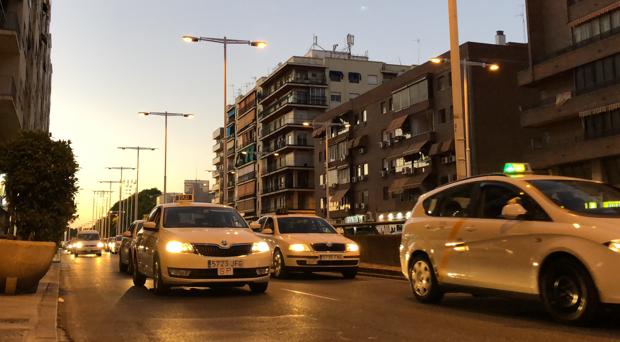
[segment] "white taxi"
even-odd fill
[[[340,272],[345,278],[354,279],[358,270],[360,255],[359,246],[353,241],[341,235],[325,220],[315,215],[294,214],[286,215],[268,215],[261,218],[256,222],[251,224],[252,229],[272,245],[273,251],[273,276],[278,277],[284,277],[291,272]]]
[[[469,178],[441,187],[421,196],[413,210],[413,216],[405,223],[400,250],[402,272],[409,280],[415,297],[422,302],[439,302],[445,292],[495,293],[522,294],[539,297],[550,315],[559,322],[573,324],[586,324],[593,319],[603,303],[620,304],[620,274],[617,269],[620,262],[620,189],[600,182],[566,177],[525,174],[501,174]],[[521,164],[508,164],[504,171],[527,171],[529,166]]]
[[[187,201],[179,201],[174,203],[160,205],[154,208],[136,236],[135,255],[133,267],[133,281],[135,286],[143,286],[147,277],[153,278],[153,287],[156,294],[166,293],[173,286],[200,286],[213,287],[225,285],[232,286],[241,286],[248,285],[253,293],[261,293],[267,290],[271,260],[271,250],[268,244],[250,230],[246,222],[236,210],[227,206]]]

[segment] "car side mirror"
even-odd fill
[[[132,235],[131,231],[127,231],[123,232],[122,236],[126,238],[131,238],[132,236]]]
[[[274,234],[273,230],[270,228],[266,228],[262,230],[261,233],[264,234]]]
[[[145,230],[154,231],[158,231],[157,226],[155,222],[152,222],[148,221],[143,223],[143,227]]]
[[[250,222],[250,228],[255,232],[260,232],[261,228],[261,225],[260,224],[256,222],[252,222],[251,224]]]
[[[527,211],[521,204],[517,203],[506,204],[502,209],[502,215],[505,219],[514,220],[522,218],[523,216],[527,214]]]
[[[334,229],[336,230],[338,234],[344,235],[345,232],[343,228],[339,227]]]

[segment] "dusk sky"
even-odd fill
[[[212,131],[223,124],[222,101],[222,45],[184,43],[180,38],[183,34],[268,41],[269,46],[263,50],[244,46],[229,46],[229,102],[242,89],[246,91],[256,78],[268,74],[277,64],[294,55],[303,55],[312,44],[313,35],[317,35],[319,44],[327,50],[335,43],[344,48],[348,32],[355,35],[354,54],[368,53],[370,59],[391,63],[416,64],[449,49],[447,1],[399,0],[330,0],[298,1],[284,0],[238,1],[183,0],[173,1],[145,0],[62,0],[52,2],[52,49],[53,79],[50,129],[54,138],[71,140],[80,165],[77,227],[91,220],[92,190],[108,189],[97,181],[119,179],[119,172],[106,170],[106,166],[135,166],[135,151],[117,151],[117,146],[151,146],[159,149],[154,152],[142,152],[140,188],[163,187],[163,117],[137,117],[137,111],[163,111],[196,113],[193,120],[173,118],[169,120],[168,192],[182,192],[184,179],[211,179],[211,175],[203,170],[212,168]],[[494,42],[495,30],[504,30],[509,41],[523,42],[522,0],[460,0],[459,5],[460,41]],[[136,175],[128,172],[131,180]]]

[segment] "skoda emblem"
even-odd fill
[[[329,242],[325,245],[328,247],[332,247],[332,244],[333,243]]]
[[[222,240],[220,244],[221,244],[221,246],[225,247],[229,244],[228,243],[226,240]]]

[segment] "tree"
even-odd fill
[[[71,142],[62,140],[54,141],[47,132],[37,131],[23,131],[15,139],[11,140],[0,146],[0,173],[5,173],[5,189],[10,221],[16,228],[16,236],[20,239],[38,241],[60,241],[68,223],[76,218],[75,196],[78,190],[76,173],[78,168],[71,146]]]
[[[144,215],[148,214],[156,205],[157,197],[161,195],[161,191],[156,188],[152,188],[150,189],[146,189],[139,192],[139,196],[138,198],[139,202],[138,219],[142,219]],[[125,206],[129,202],[133,205],[135,199],[135,195],[132,195],[127,198],[122,200]],[[120,234],[117,229],[117,219],[115,218],[112,222],[112,231]],[[119,206],[118,200],[109,210],[117,213]],[[132,218],[133,221],[133,215]]]

